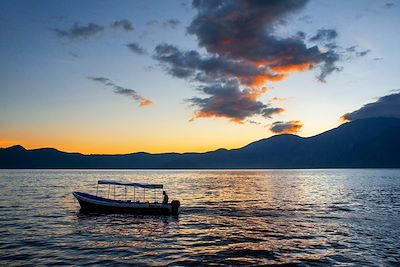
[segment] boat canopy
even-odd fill
[[[154,189],[162,189],[164,185],[160,184],[154,184],[140,183],[125,181],[107,180],[98,180],[98,184],[108,184],[115,185],[130,186],[143,188]]]

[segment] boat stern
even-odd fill
[[[178,200],[174,200],[172,201],[171,202],[171,215],[178,215],[179,213],[180,201]]]

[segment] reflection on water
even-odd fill
[[[356,265],[395,265],[400,263],[400,171],[396,170],[311,170],[209,171],[163,171],[21,170],[1,170],[0,175],[0,265],[82,264],[121,265],[129,264],[144,265],[207,265],[211,264],[246,265],[294,263],[301,265],[342,265],[348,263]],[[182,207],[180,217],[84,214],[79,211],[79,206],[70,192],[78,190],[96,194],[96,183],[98,179],[124,179],[133,181],[163,183],[171,199],[180,199]],[[115,195],[124,198],[124,190],[117,191]]]

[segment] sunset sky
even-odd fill
[[[268,1],[108,1],[11,1],[1,0],[0,6],[0,148],[20,144],[27,148],[51,147],[70,152],[115,154],[144,151],[153,153],[168,152],[201,152],[223,148],[237,148],[257,140],[281,133],[295,133],[306,138],[342,124],[342,117],[351,120],[363,112],[351,113],[370,103],[391,103],[391,107],[400,110],[397,94],[400,87],[400,15],[400,1],[349,0],[333,1],[316,0]]]

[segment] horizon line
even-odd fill
[[[341,124],[336,127],[326,130],[314,135],[306,137],[295,134],[290,133],[286,133],[276,134],[269,137],[264,138],[252,141],[240,147],[232,148],[226,148],[220,147],[213,150],[208,150],[203,152],[195,151],[177,152],[171,151],[167,152],[153,153],[144,151],[140,151],[123,153],[84,153],[76,151],[67,151],[59,149],[56,147],[47,147],[27,148],[20,144],[16,144],[6,147],[0,147],[0,149],[9,149],[13,147],[17,147],[19,146],[28,151],[46,149],[51,149],[56,150],[60,152],[73,154],[90,155],[122,155],[137,154],[142,153],[154,155],[167,154],[202,154],[212,152],[219,150],[226,150],[228,151],[233,150],[240,149],[253,143],[256,142],[276,137],[277,136],[286,136],[284,135],[296,136],[303,139],[310,138],[320,135],[327,132],[338,128],[346,124],[351,123],[356,121],[372,119],[386,118],[393,119],[400,119],[393,117],[374,117],[370,118],[357,119],[352,121],[345,121]]]

